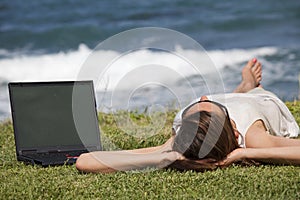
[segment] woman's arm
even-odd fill
[[[97,151],[99,152],[94,152],[83,154],[79,157],[76,163],[76,168],[80,171],[87,172],[102,173],[106,173],[118,171],[123,171],[144,169],[148,167],[162,168],[168,165],[173,162],[177,159],[177,154],[179,153],[172,151],[173,152],[156,153],[158,152],[144,153],[132,153],[124,151]]]
[[[223,161],[219,162],[220,165],[228,165],[236,161],[244,159],[248,159],[270,163],[277,164],[285,164],[300,165],[300,139],[292,139],[270,135],[270,134],[266,132],[266,128],[261,120],[254,122],[248,130],[246,134],[246,138],[245,139],[247,148],[239,148],[230,153]]]
[[[228,165],[234,162],[244,159],[248,159],[267,163],[278,164],[300,165],[300,146],[292,146],[290,147],[284,147],[262,148],[240,148],[235,150],[228,155],[227,158],[220,162],[219,161],[219,165],[224,166]]]
[[[264,162],[278,164],[283,164],[300,165],[300,146],[292,146],[290,147],[284,147],[264,148],[251,148],[245,149],[244,156],[247,159],[251,159]]]
[[[300,147],[300,139],[293,139],[276,136],[270,135],[266,130],[264,123],[260,120],[259,120],[255,122],[254,122],[248,130],[246,134],[245,141],[247,149],[248,148],[262,148],[283,147],[287,147],[296,146]]]
[[[125,171],[130,170],[143,169],[149,167],[162,168],[168,165],[173,162],[180,157],[180,154],[171,150],[171,145],[173,141],[173,137],[164,144],[160,146],[140,149],[131,150],[115,151],[100,151],[83,154],[78,158],[76,164],[76,168],[80,171],[86,172],[105,173],[113,172],[118,171]]]

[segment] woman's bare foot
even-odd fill
[[[236,93],[243,93],[248,92],[248,91],[257,87],[261,87],[260,82],[262,79],[262,66],[260,62],[256,62],[258,61],[254,58],[255,59],[250,60],[243,69],[242,72],[242,80],[238,87],[233,91]]]

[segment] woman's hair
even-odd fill
[[[209,169],[213,169],[217,166],[204,162],[200,162],[204,160],[204,159],[209,160],[219,161],[224,159],[231,152],[235,149],[239,147],[238,143],[236,139],[232,128],[231,123],[225,115],[221,116],[215,113],[205,111],[201,111],[190,115],[184,116],[183,115],[182,124],[174,139],[173,150],[178,152],[184,155],[186,159],[182,160],[177,160],[167,167],[174,168],[180,170],[188,170],[203,171]]]

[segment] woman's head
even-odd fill
[[[223,159],[232,151],[239,147],[229,118],[228,113],[225,107],[215,102],[204,100],[204,101],[197,102],[197,104],[206,103],[214,104],[213,105],[219,107],[208,111],[207,109],[201,110],[201,109],[197,112],[193,111],[189,111],[193,108],[193,105],[189,107],[183,112],[182,119],[182,124],[180,129],[177,133],[174,141],[173,150],[177,151],[181,153],[188,159],[193,160],[197,160],[201,159],[210,158],[218,161]]]

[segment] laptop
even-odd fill
[[[58,82],[12,82],[8,84],[15,140],[17,160],[44,166],[71,164],[75,163],[78,156],[82,153],[101,150],[100,132],[99,128],[94,90],[93,81],[60,81]]]

